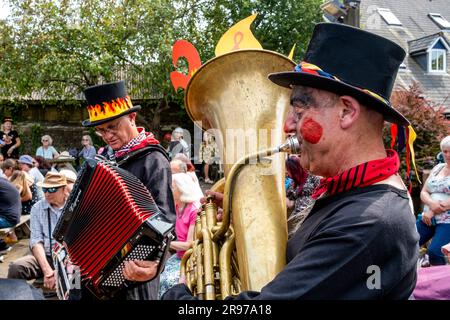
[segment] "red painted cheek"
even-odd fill
[[[302,124],[301,129],[300,127],[300,132],[304,140],[309,143],[313,144],[317,144],[320,140],[322,136],[323,132],[323,129],[321,125],[312,119],[311,118],[307,118]]]

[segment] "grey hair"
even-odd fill
[[[182,138],[184,134],[184,130],[180,127],[175,128],[172,132],[172,140],[176,139],[175,138],[176,133],[180,133]]]
[[[91,136],[89,135],[84,135],[83,134],[82,139],[85,138],[87,138],[89,142],[90,146],[93,146],[93,142]]]
[[[440,143],[440,148],[442,152],[444,148],[449,149],[450,149],[450,136],[446,136],[446,137],[442,139]]]
[[[43,139],[48,139],[48,140],[50,147],[53,143],[53,140],[50,135],[43,135],[41,138],[41,144]]]
[[[180,159],[175,159],[171,161],[171,163],[177,165],[180,171],[180,172],[185,173],[187,173],[187,164],[185,163]]]

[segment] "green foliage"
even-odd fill
[[[0,98],[19,103],[27,99],[38,100],[51,104],[57,101],[74,101],[82,99],[81,91],[88,86],[120,79],[127,79],[128,91],[133,98],[141,100],[158,99],[160,103],[152,104],[151,119],[145,119],[152,131],[158,133],[160,114],[175,104],[183,107],[184,90],[174,91],[168,74],[175,69],[172,63],[172,45],[178,39],[185,39],[193,43],[199,51],[202,63],[214,56],[214,49],[220,38],[232,25],[255,12],[259,14],[252,26],[255,35],[265,49],[273,50],[287,55],[294,44],[298,45],[294,59],[298,61],[305,49],[315,22],[321,21],[320,5],[323,0],[288,0],[284,1],[262,0],[101,0],[9,0],[12,15],[0,23]],[[178,65],[186,67],[186,62],[180,61]],[[70,120],[70,114],[64,116],[63,120]],[[14,106],[15,112],[20,113],[20,108]]]
[[[31,128],[31,155],[35,155],[34,154],[39,146],[41,146],[41,138],[43,134],[43,132],[42,128],[40,124],[34,124]]]
[[[208,0],[202,1],[190,0],[184,2],[180,11],[186,13],[182,22],[184,33],[189,41],[193,43],[199,51],[203,62],[213,57],[215,47],[222,35],[233,25],[252,14],[257,13],[258,15],[252,26],[253,33],[265,49],[276,51],[287,56],[295,43],[296,45],[294,60],[298,61],[303,56],[315,24],[322,21],[322,14],[320,8],[323,0],[305,0],[301,1],[293,0],[278,1],[270,0]]]

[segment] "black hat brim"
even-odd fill
[[[91,122],[89,119],[82,121],[82,126],[85,127],[92,127],[100,125],[111,121],[131,113],[141,110],[141,106],[139,105],[137,105],[119,114],[112,117],[111,117],[97,121]]]
[[[359,101],[360,103],[381,113],[386,121],[403,126],[409,126],[410,122],[400,113],[392,107],[388,105],[380,100],[349,84],[321,76],[311,74],[292,71],[288,71],[269,74],[268,78],[276,84],[288,88],[292,88],[292,86],[297,85],[305,86],[332,92],[341,95],[348,95],[353,97]]]

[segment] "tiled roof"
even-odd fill
[[[430,74],[424,66],[420,64],[420,53],[425,53],[424,49],[429,47],[439,35],[450,44],[450,31],[446,30],[441,30],[437,24],[427,15],[430,13],[439,13],[450,22],[450,0],[435,0],[431,1],[419,0],[363,0],[361,3],[360,13],[361,19],[361,28],[392,40],[404,48],[408,54],[404,62],[406,66],[406,70],[399,71],[396,82],[396,87],[407,87],[414,81],[418,82],[424,92],[425,97],[435,102],[444,106],[447,112],[450,112],[450,51],[447,55],[447,73],[441,74]],[[388,8],[402,22],[402,26],[389,26],[381,17],[377,11],[377,8]]]
[[[415,55],[413,54],[421,53],[429,49],[432,44],[440,37],[441,37],[441,32],[427,36],[414,40],[408,41],[409,46],[409,50],[408,51],[410,55]]]

